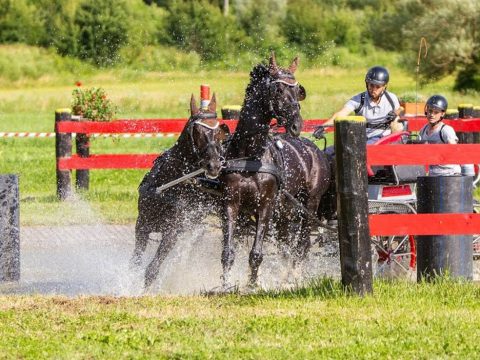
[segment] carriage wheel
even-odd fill
[[[414,236],[410,235],[396,235],[394,236],[375,236],[371,238],[373,250],[373,265],[374,276],[399,277],[404,277],[412,274],[416,266],[416,249]]]

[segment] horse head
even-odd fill
[[[192,153],[196,156],[196,161],[201,167],[205,169],[205,173],[208,178],[217,178],[221,171],[225,161],[224,156],[224,150],[221,143],[229,136],[229,129],[227,125],[219,122],[216,111],[216,99],[214,93],[207,109],[199,109],[196,104],[196,101],[192,93],[190,105],[191,115],[186,126],[187,132],[191,143]]]
[[[291,136],[299,136],[303,126],[303,120],[300,113],[300,106],[299,102],[306,98],[306,89],[295,80],[294,73],[298,66],[299,61],[298,57],[294,58],[290,66],[286,69],[282,68],[277,65],[273,51],[270,60],[268,70],[269,74],[268,89],[269,107],[272,117],[276,118],[278,125],[284,126],[286,130]]]

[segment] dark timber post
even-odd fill
[[[429,235],[429,236],[417,236],[417,280],[430,279],[448,272],[452,277],[472,279],[473,273],[473,258],[472,235]],[[466,176],[427,176],[418,178],[417,187],[417,207],[418,213],[473,213],[472,177]]]
[[[458,107],[459,119],[468,119],[473,117],[473,105],[469,104],[460,104]],[[456,132],[459,139],[459,144],[474,144],[474,132]],[[471,176],[475,176],[474,165],[472,164],[461,164],[462,171],[462,175]]]
[[[19,217],[19,184],[17,175],[8,174],[6,175],[0,175],[0,281],[18,281],[20,278],[20,240]]]
[[[473,118],[480,118],[480,106],[474,106],[473,109],[473,115],[472,113]],[[476,144],[480,144],[480,132],[475,132],[473,136],[474,143]]]
[[[338,223],[338,235],[339,239],[342,285],[352,289],[358,294],[362,295],[373,292],[372,281],[372,260],[368,218],[368,183],[366,167],[366,120],[362,117],[349,116],[342,118],[338,118],[335,122],[335,149]]]
[[[57,127],[57,123],[64,121],[71,121],[71,109],[57,109],[55,113],[55,124],[56,140],[55,144],[56,152],[56,168],[57,186],[57,196],[61,201],[66,199],[72,194],[71,185],[71,170],[59,170],[58,165],[59,159],[65,157],[70,157],[72,153],[72,137],[71,133],[59,133]]]
[[[459,104],[458,107],[459,119],[465,119],[472,118],[473,116],[473,105],[469,104]],[[459,139],[459,143],[462,144],[472,144],[473,142],[473,133],[465,132],[457,132],[457,135]]]
[[[90,137],[86,134],[78,133],[75,140],[76,144],[76,152],[79,157],[85,158],[89,157],[90,143]],[[89,186],[89,169],[76,169],[76,189],[88,190]]]

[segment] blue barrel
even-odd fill
[[[424,279],[430,280],[436,276],[447,273],[454,278],[462,278],[471,280],[473,276],[473,235],[431,235],[429,236],[417,236],[417,281]],[[417,209],[418,213],[473,213],[472,177],[464,176],[424,176],[418,178],[417,189]]]

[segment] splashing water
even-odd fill
[[[70,296],[90,295],[136,296],[144,294],[143,279],[145,268],[152,257],[159,243],[154,234],[147,248],[141,268],[135,272],[129,268],[129,262],[134,246],[134,225],[106,225],[101,222],[98,215],[87,202],[76,199],[69,206],[75,206],[77,219],[67,216],[65,222],[54,226],[34,226],[21,228],[21,279],[19,283],[0,284],[0,293],[7,294],[54,294]],[[218,219],[210,216],[202,226],[186,226],[192,230],[180,236],[175,246],[162,265],[159,277],[148,293],[178,295],[197,294],[217,288],[221,285],[222,266],[220,261],[222,237]],[[265,245],[265,256],[259,275],[259,283],[262,288],[274,288],[289,287],[316,276],[339,276],[339,257],[316,253],[311,254],[301,267],[293,268],[291,258],[281,256],[274,244],[268,241]],[[241,288],[247,284],[249,272],[248,259],[251,244],[242,244],[237,247],[235,262],[232,271],[232,281]],[[79,225],[71,222],[84,222]]]

